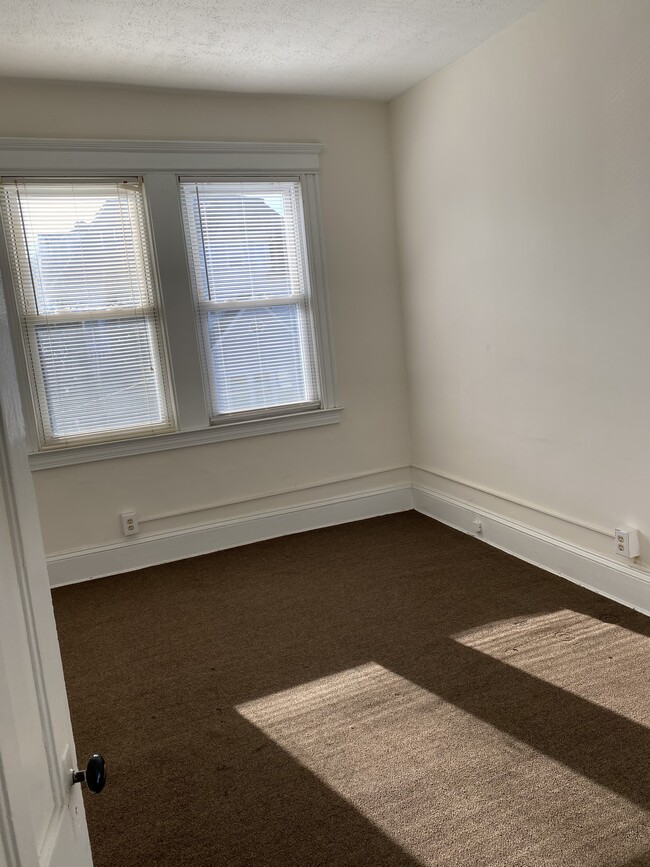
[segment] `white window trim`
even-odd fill
[[[66,176],[70,177],[138,175],[143,177],[153,238],[153,254],[161,294],[174,398],[179,428],[177,432],[84,445],[39,450],[36,423],[33,412],[25,412],[30,463],[34,470],[208,443],[340,422],[341,408],[336,403],[334,361],[330,333],[323,236],[319,190],[319,156],[323,146],[316,143],[193,142],[30,139],[0,138],[0,175],[34,177]],[[178,176],[200,174],[218,176],[300,177],[302,189],[321,390],[321,410],[277,412],[250,420],[233,420],[210,425],[206,403],[192,291],[187,262],[178,185]],[[29,379],[24,352],[16,352],[20,384],[25,406],[33,409]],[[7,291],[15,347],[23,347],[13,291]],[[7,288],[12,284],[4,241],[0,236],[0,273]]]

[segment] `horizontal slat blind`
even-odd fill
[[[195,294],[213,422],[234,414],[313,408],[320,402],[300,181],[250,181],[181,179],[181,198],[189,260]]]
[[[42,446],[60,446],[162,432],[173,428],[161,326],[153,277],[141,180],[55,181],[3,180],[0,204],[23,329]]]

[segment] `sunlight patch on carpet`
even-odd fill
[[[642,725],[650,725],[647,703],[639,701],[639,696],[646,696],[650,677],[650,638],[631,631],[613,622],[607,622],[573,610],[561,609],[548,613],[493,622],[452,636],[460,643]]]
[[[633,832],[647,820],[646,812],[537,751],[373,661],[369,663],[237,706],[237,711],[339,795],[423,865],[443,865],[450,851],[463,852],[464,864],[483,865],[486,850],[500,852],[499,867],[521,865],[545,867],[603,867],[598,846],[616,826],[628,842],[621,852],[621,861],[640,855],[644,841]]]

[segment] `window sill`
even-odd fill
[[[29,454],[30,470],[38,470],[174,449],[228,440],[333,424],[340,422],[342,407],[335,407],[260,419],[233,422],[200,430],[186,431],[112,442],[72,447]]]

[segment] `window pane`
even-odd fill
[[[219,413],[232,413],[284,405],[297,404],[314,400],[314,395],[309,393],[306,386],[305,361],[301,337],[301,312],[296,305],[211,312],[207,317],[207,331],[210,350],[210,363],[214,374],[212,399]]]
[[[164,396],[161,391],[153,357],[151,327],[147,319],[114,319],[63,324],[55,326],[37,326],[35,332],[39,359],[44,381],[43,385],[52,436],[56,438],[74,437],[163,423],[165,419]]]
[[[221,302],[270,298],[302,293],[304,263],[301,239],[299,185],[295,183],[182,183],[186,232],[200,300]]]
[[[137,185],[126,183],[98,184],[68,183],[34,184],[17,185],[9,191],[14,209],[19,217],[23,236],[20,248],[23,269],[27,272],[33,293],[25,299],[34,305],[36,314],[49,314],[71,310],[101,310],[119,307],[147,307],[153,302],[152,283],[148,257],[145,250],[144,219],[141,195]]]

